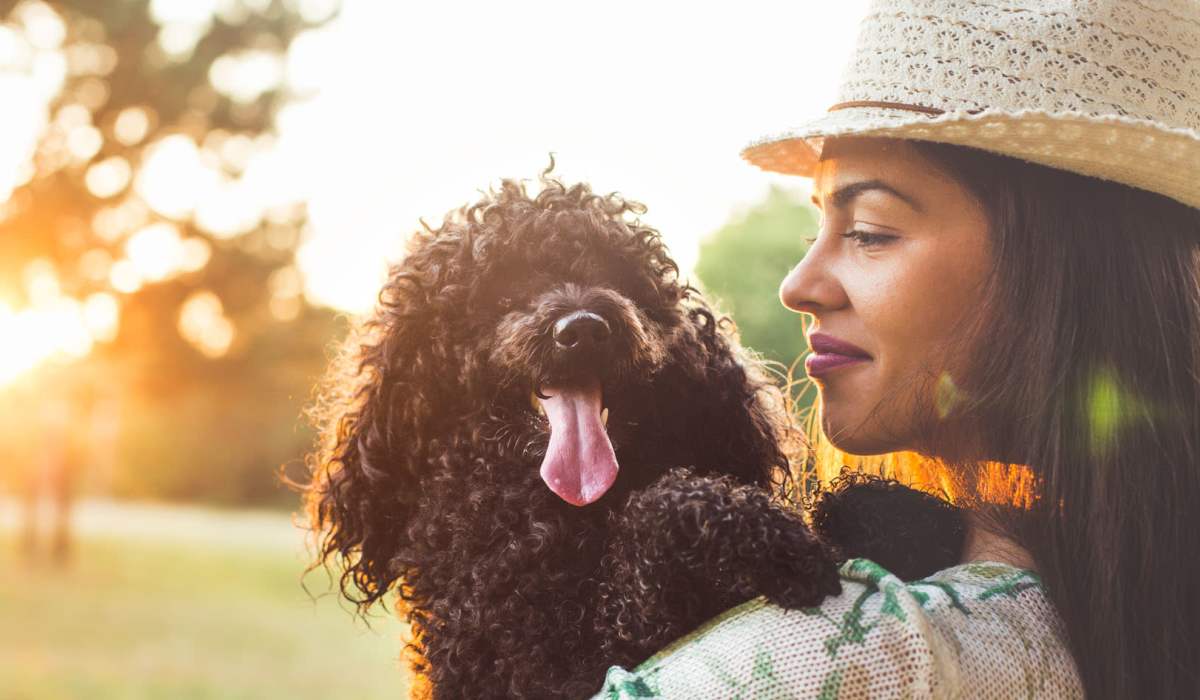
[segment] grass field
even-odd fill
[[[380,608],[367,629],[329,594],[328,577],[320,570],[305,578],[316,602],[299,585],[305,561],[300,534],[283,514],[90,502],[76,512],[78,538],[74,561],[64,570],[27,565],[16,556],[12,503],[0,501],[0,696],[6,700],[109,699],[346,699],[402,698],[405,694],[403,674],[398,665],[401,624]]]

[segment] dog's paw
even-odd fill
[[[787,512],[776,513],[773,521],[775,525],[774,536],[768,541],[766,550],[754,561],[747,562],[747,570],[753,572],[753,584],[755,592],[775,604],[788,609],[818,606],[826,597],[841,593],[839,570],[840,559],[805,527],[794,523]]]
[[[829,573],[823,573],[815,577],[812,572],[790,577],[781,576],[760,582],[758,587],[761,595],[771,603],[786,609],[795,609],[819,606],[827,597],[841,593],[841,586],[836,567],[832,567]]]
[[[647,589],[646,582],[654,582],[664,590],[690,590],[701,600],[733,604],[760,595],[785,608],[810,607],[841,591],[838,573],[839,557],[806,526],[799,512],[774,502],[765,490],[728,479],[692,475],[685,470],[673,470],[649,488],[630,497],[626,509],[614,518],[613,562],[622,562],[630,569],[630,579]]]

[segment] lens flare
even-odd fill
[[[82,305],[76,300],[64,297],[44,306],[16,311],[0,302],[0,337],[9,342],[0,343],[0,386],[5,386],[48,360],[77,358],[87,355],[93,347],[95,339],[89,330]]]

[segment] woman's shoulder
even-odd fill
[[[1082,697],[1077,675],[1057,618],[1035,572],[996,562],[971,562],[952,567],[921,580],[906,583],[868,559],[851,559],[841,567],[842,593],[826,599],[820,606],[787,611],[758,598],[725,612],[632,670],[611,668],[599,698],[774,697],[866,698],[899,696],[946,697],[1019,694],[1030,697]]]

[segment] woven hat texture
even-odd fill
[[[744,159],[766,170],[811,177],[825,137],[852,135],[919,139],[971,146],[1164,194],[1192,206],[1200,207],[1200,0],[875,0],[862,24],[857,46],[843,76],[838,101],[826,114],[806,123],[757,139],[742,152]]]

